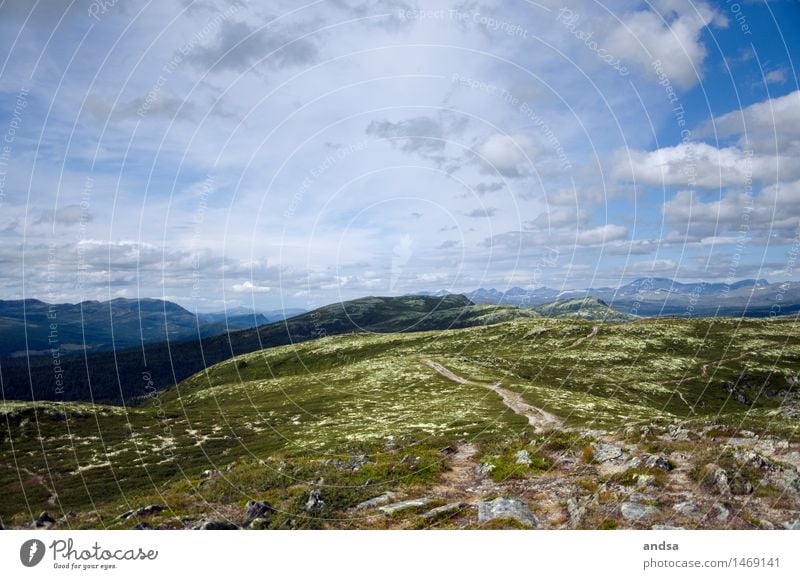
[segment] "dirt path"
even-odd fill
[[[517,414],[526,417],[529,423],[536,431],[563,426],[562,421],[552,414],[525,402],[520,394],[501,387],[499,382],[488,384],[472,381],[457,375],[441,364],[429,359],[425,359],[424,363],[446,378],[459,384],[480,386],[491,390],[497,393],[508,408]]]
[[[599,330],[599,326],[593,326],[589,334],[583,337],[579,338],[565,349],[570,349],[576,347],[580,345],[585,341],[590,339],[596,336]]]
[[[461,442],[456,445],[456,451],[450,457],[448,461],[449,470],[442,475],[441,480],[430,492],[435,496],[448,499],[459,500],[470,503],[475,502],[481,495],[482,490],[478,492],[479,488],[485,486],[484,482],[477,473],[477,464],[472,460],[479,450],[475,444],[467,442]]]

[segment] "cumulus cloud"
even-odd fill
[[[774,182],[777,175],[790,179],[800,176],[800,166],[789,157],[752,154],[738,147],[718,148],[701,142],[689,142],[670,147],[664,147],[651,152],[630,150],[616,154],[613,173],[616,178],[652,185],[701,187],[711,189],[732,186],[746,186],[755,179]]]
[[[267,293],[271,291],[271,286],[257,285],[250,281],[247,280],[243,282],[238,284],[234,284],[231,286],[231,290],[236,293]]]
[[[505,177],[516,178],[530,173],[531,159],[538,149],[533,139],[526,135],[493,134],[484,140],[477,148],[477,152],[485,169],[492,173],[496,172]]]
[[[702,68],[708,52],[702,41],[702,33],[707,26],[725,27],[728,22],[721,13],[704,3],[663,0],[652,4],[656,10],[640,10],[623,15],[603,41],[604,47],[611,53],[650,76],[655,75],[653,61],[661,61],[661,67],[671,83],[685,89],[693,87],[702,77]]]
[[[783,154],[796,156],[800,155],[800,91],[795,91],[786,95],[756,103],[741,110],[730,112],[714,119],[701,128],[701,135],[738,136],[739,147],[749,147],[758,152],[765,154],[778,152]]]

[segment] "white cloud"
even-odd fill
[[[257,285],[248,280],[247,280],[242,283],[232,285],[231,289],[236,293],[267,293],[271,291],[271,287],[267,286]]]
[[[603,244],[607,242],[619,240],[627,236],[627,229],[622,226],[614,224],[606,224],[594,228],[583,231],[577,235],[577,243],[580,245],[594,245]]]
[[[648,75],[654,75],[653,62],[659,59],[664,72],[673,84],[685,89],[692,88],[702,77],[702,69],[707,53],[701,37],[706,26],[712,25],[721,27],[726,25],[726,20],[722,15],[702,2],[662,1],[654,3],[659,12],[642,10],[627,14],[614,27],[605,39],[604,44],[608,51]]]
[[[497,172],[506,177],[519,177],[530,172],[532,161],[531,157],[535,154],[538,148],[531,137],[523,135],[492,134],[476,149],[483,164],[490,172]]]
[[[664,147],[651,152],[639,151],[617,152],[613,172],[616,178],[652,185],[695,187],[712,189],[731,186],[746,186],[755,178],[773,183],[777,178],[792,179],[800,176],[800,166],[788,156],[752,155],[738,147],[718,148],[705,143],[689,142],[670,147]]]

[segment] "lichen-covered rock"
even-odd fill
[[[532,462],[530,453],[526,450],[521,450],[514,454],[516,464],[529,466]]]
[[[485,500],[478,502],[478,520],[482,523],[498,519],[513,519],[528,527],[535,528],[539,526],[539,521],[524,502],[515,498],[504,498],[500,497],[490,501]]]
[[[612,444],[604,443],[597,443],[594,445],[593,456],[594,460],[600,463],[618,463],[624,461],[627,455],[621,447]]]
[[[660,512],[656,507],[633,502],[626,502],[621,504],[620,509],[623,518],[630,521],[637,522],[648,520],[656,516]]]
[[[379,507],[378,510],[388,515],[391,515],[408,509],[421,507],[425,506],[431,502],[431,499],[427,497],[421,497],[423,498],[412,499]]]
[[[389,503],[396,498],[396,493],[390,492],[386,492],[376,497],[369,499],[358,504],[355,508],[357,510],[362,510],[374,508],[384,505]]]

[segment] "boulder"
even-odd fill
[[[638,522],[648,520],[656,516],[659,512],[658,508],[650,505],[645,505],[640,503],[630,502],[623,502],[620,507],[620,511],[624,519],[631,521]]]
[[[602,443],[596,443],[594,446],[593,456],[594,460],[600,463],[610,462],[615,463],[622,462],[627,456],[624,450],[620,447],[612,444]]]
[[[52,517],[47,511],[43,511],[37,518],[35,521],[35,526],[40,528],[53,525],[56,521]]]
[[[427,497],[421,497],[423,498],[412,499],[382,506],[378,510],[383,513],[388,515],[392,515],[408,509],[421,507],[425,506],[431,502],[431,499]]]
[[[783,527],[788,530],[800,530],[800,519],[796,519],[796,520],[783,523]]]
[[[202,521],[192,528],[195,530],[236,530],[240,528],[236,525],[228,521],[212,520],[208,520],[206,521]]]
[[[690,501],[686,501],[675,504],[672,508],[675,512],[688,517],[695,518],[701,518],[703,514],[699,507],[694,503]]]
[[[257,518],[265,518],[275,511],[271,504],[265,501],[259,501],[251,500],[246,504],[245,511],[245,518],[244,523],[245,525],[250,523]]]
[[[566,505],[570,520],[570,527],[575,528],[581,524],[585,515],[586,507],[579,505],[578,501],[572,497],[567,500]]]
[[[321,490],[314,489],[309,493],[309,497],[305,505],[305,510],[309,512],[322,509],[324,505],[324,501],[321,497]]]
[[[432,519],[443,515],[454,514],[460,511],[465,505],[465,503],[459,502],[455,502],[447,504],[431,509],[422,515],[422,519]]]
[[[126,519],[131,516],[140,517],[149,516],[163,511],[166,507],[162,505],[153,504],[134,510],[130,510],[120,515],[118,518],[122,520]]]
[[[652,525],[651,529],[654,530],[685,530],[685,527],[676,526],[665,524],[654,524],[656,525]]]
[[[659,455],[649,455],[644,457],[642,461],[642,465],[646,468],[651,468],[649,469],[657,468],[667,472],[671,471],[674,468],[671,462],[666,457]]]
[[[357,510],[362,510],[374,508],[384,505],[389,503],[396,498],[396,493],[390,492],[386,492],[376,497],[369,499],[358,504],[355,508]]]
[[[498,519],[513,519],[528,527],[535,528],[539,526],[539,521],[524,502],[515,498],[504,498],[500,497],[490,501],[484,500],[478,502],[478,520],[482,523]]]

